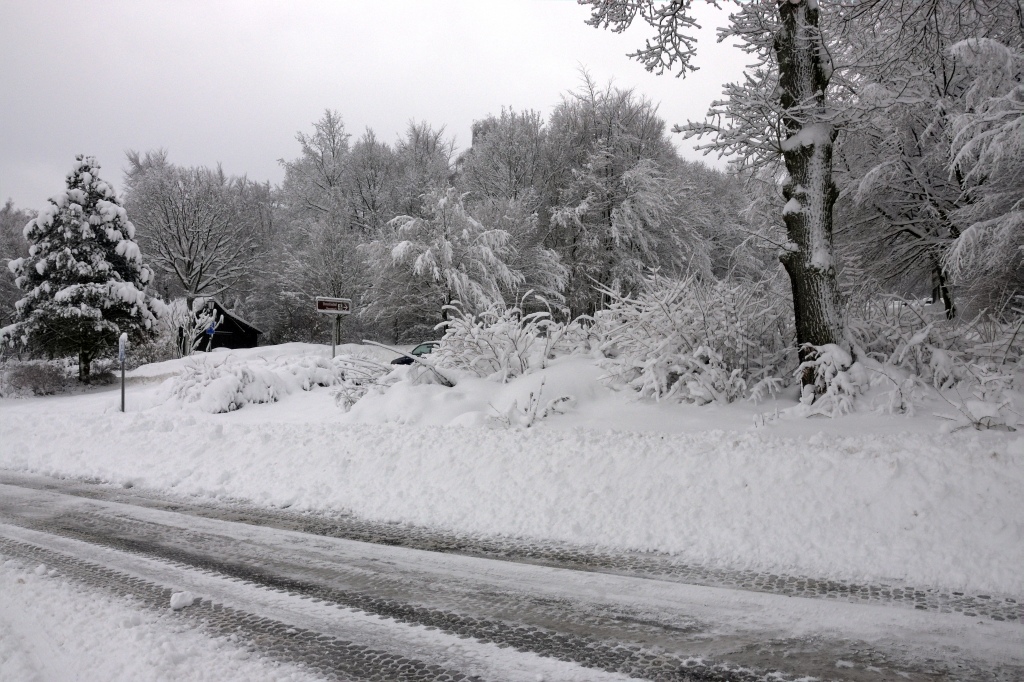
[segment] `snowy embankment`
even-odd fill
[[[349,511],[365,518],[427,525],[471,533],[504,534],[618,548],[670,552],[689,562],[865,581],[902,580],[917,585],[1024,595],[1024,440],[1006,432],[940,434],[937,419],[854,414],[837,420],[774,419],[749,406],[642,405],[593,381],[600,372],[585,360],[572,359],[505,385],[464,378],[455,388],[401,383],[365,399],[344,415],[326,387],[288,393],[272,404],[249,405],[227,414],[212,414],[171,399],[168,385],[132,385],[127,415],[116,412],[116,392],[63,397],[0,402],[0,468],[86,478],[210,497],[243,498],[262,504],[314,510]],[[530,428],[513,426],[531,390],[546,401],[572,393],[574,400]]]

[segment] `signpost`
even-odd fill
[[[122,333],[119,338],[118,347],[118,354],[121,372],[121,411],[125,413],[125,373],[126,351],[128,341],[128,337],[127,333]]]
[[[336,354],[336,348],[339,342],[340,336],[340,332],[341,316],[351,314],[352,303],[351,299],[323,297],[316,297],[316,313],[331,315],[335,316],[334,323],[334,328],[332,342],[332,359]]]

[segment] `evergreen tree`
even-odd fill
[[[15,208],[12,200],[8,199],[0,209],[0,263],[6,263],[11,260],[19,257],[28,255],[28,246],[22,234],[24,226],[33,217],[34,213]],[[15,284],[13,272],[5,271],[0,271],[0,327],[15,321],[15,302],[21,298],[21,292]]]
[[[97,176],[98,166],[93,158],[79,155],[72,171],[67,175],[67,190],[49,200],[50,204],[25,226],[24,234],[29,243],[29,256],[8,262],[17,285],[26,295],[16,303],[17,322],[0,330],[0,338],[9,343],[23,343],[32,350],[53,356],[78,355],[79,380],[89,382],[91,362],[117,343],[120,334],[127,333],[130,340],[140,342],[153,335],[156,318],[156,302],[145,293],[153,272],[143,264],[140,249],[134,240],[135,230],[111,187]]]

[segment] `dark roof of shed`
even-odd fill
[[[215,298],[208,298],[207,300],[212,302],[218,308],[220,313],[226,317],[231,319],[238,324],[242,326],[247,327],[259,334],[264,334],[264,332],[238,315],[228,309]]]

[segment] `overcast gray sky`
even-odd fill
[[[445,126],[460,147],[468,146],[471,122],[507,106],[549,113],[563,93],[578,86],[581,64],[602,84],[611,78],[621,87],[633,87],[661,105],[661,115],[670,124],[702,118],[710,102],[719,96],[722,82],[739,79],[746,55],[715,41],[715,27],[724,22],[724,14],[703,6],[696,8],[704,23],[697,73],[681,80],[667,74],[657,78],[623,55],[642,44],[647,31],[635,28],[623,36],[585,26],[588,11],[573,0],[195,0],[0,0],[0,202],[12,197],[17,207],[38,209],[63,186],[63,179],[78,152],[97,156],[105,178],[120,188],[125,150],[167,148],[173,162],[186,165],[223,165],[226,172],[278,183],[283,176],[277,159],[297,157],[296,131],[308,131],[326,108],[338,110],[354,137],[371,126],[383,140],[394,141],[412,119]],[[682,153],[695,159],[698,155],[676,136]]]

